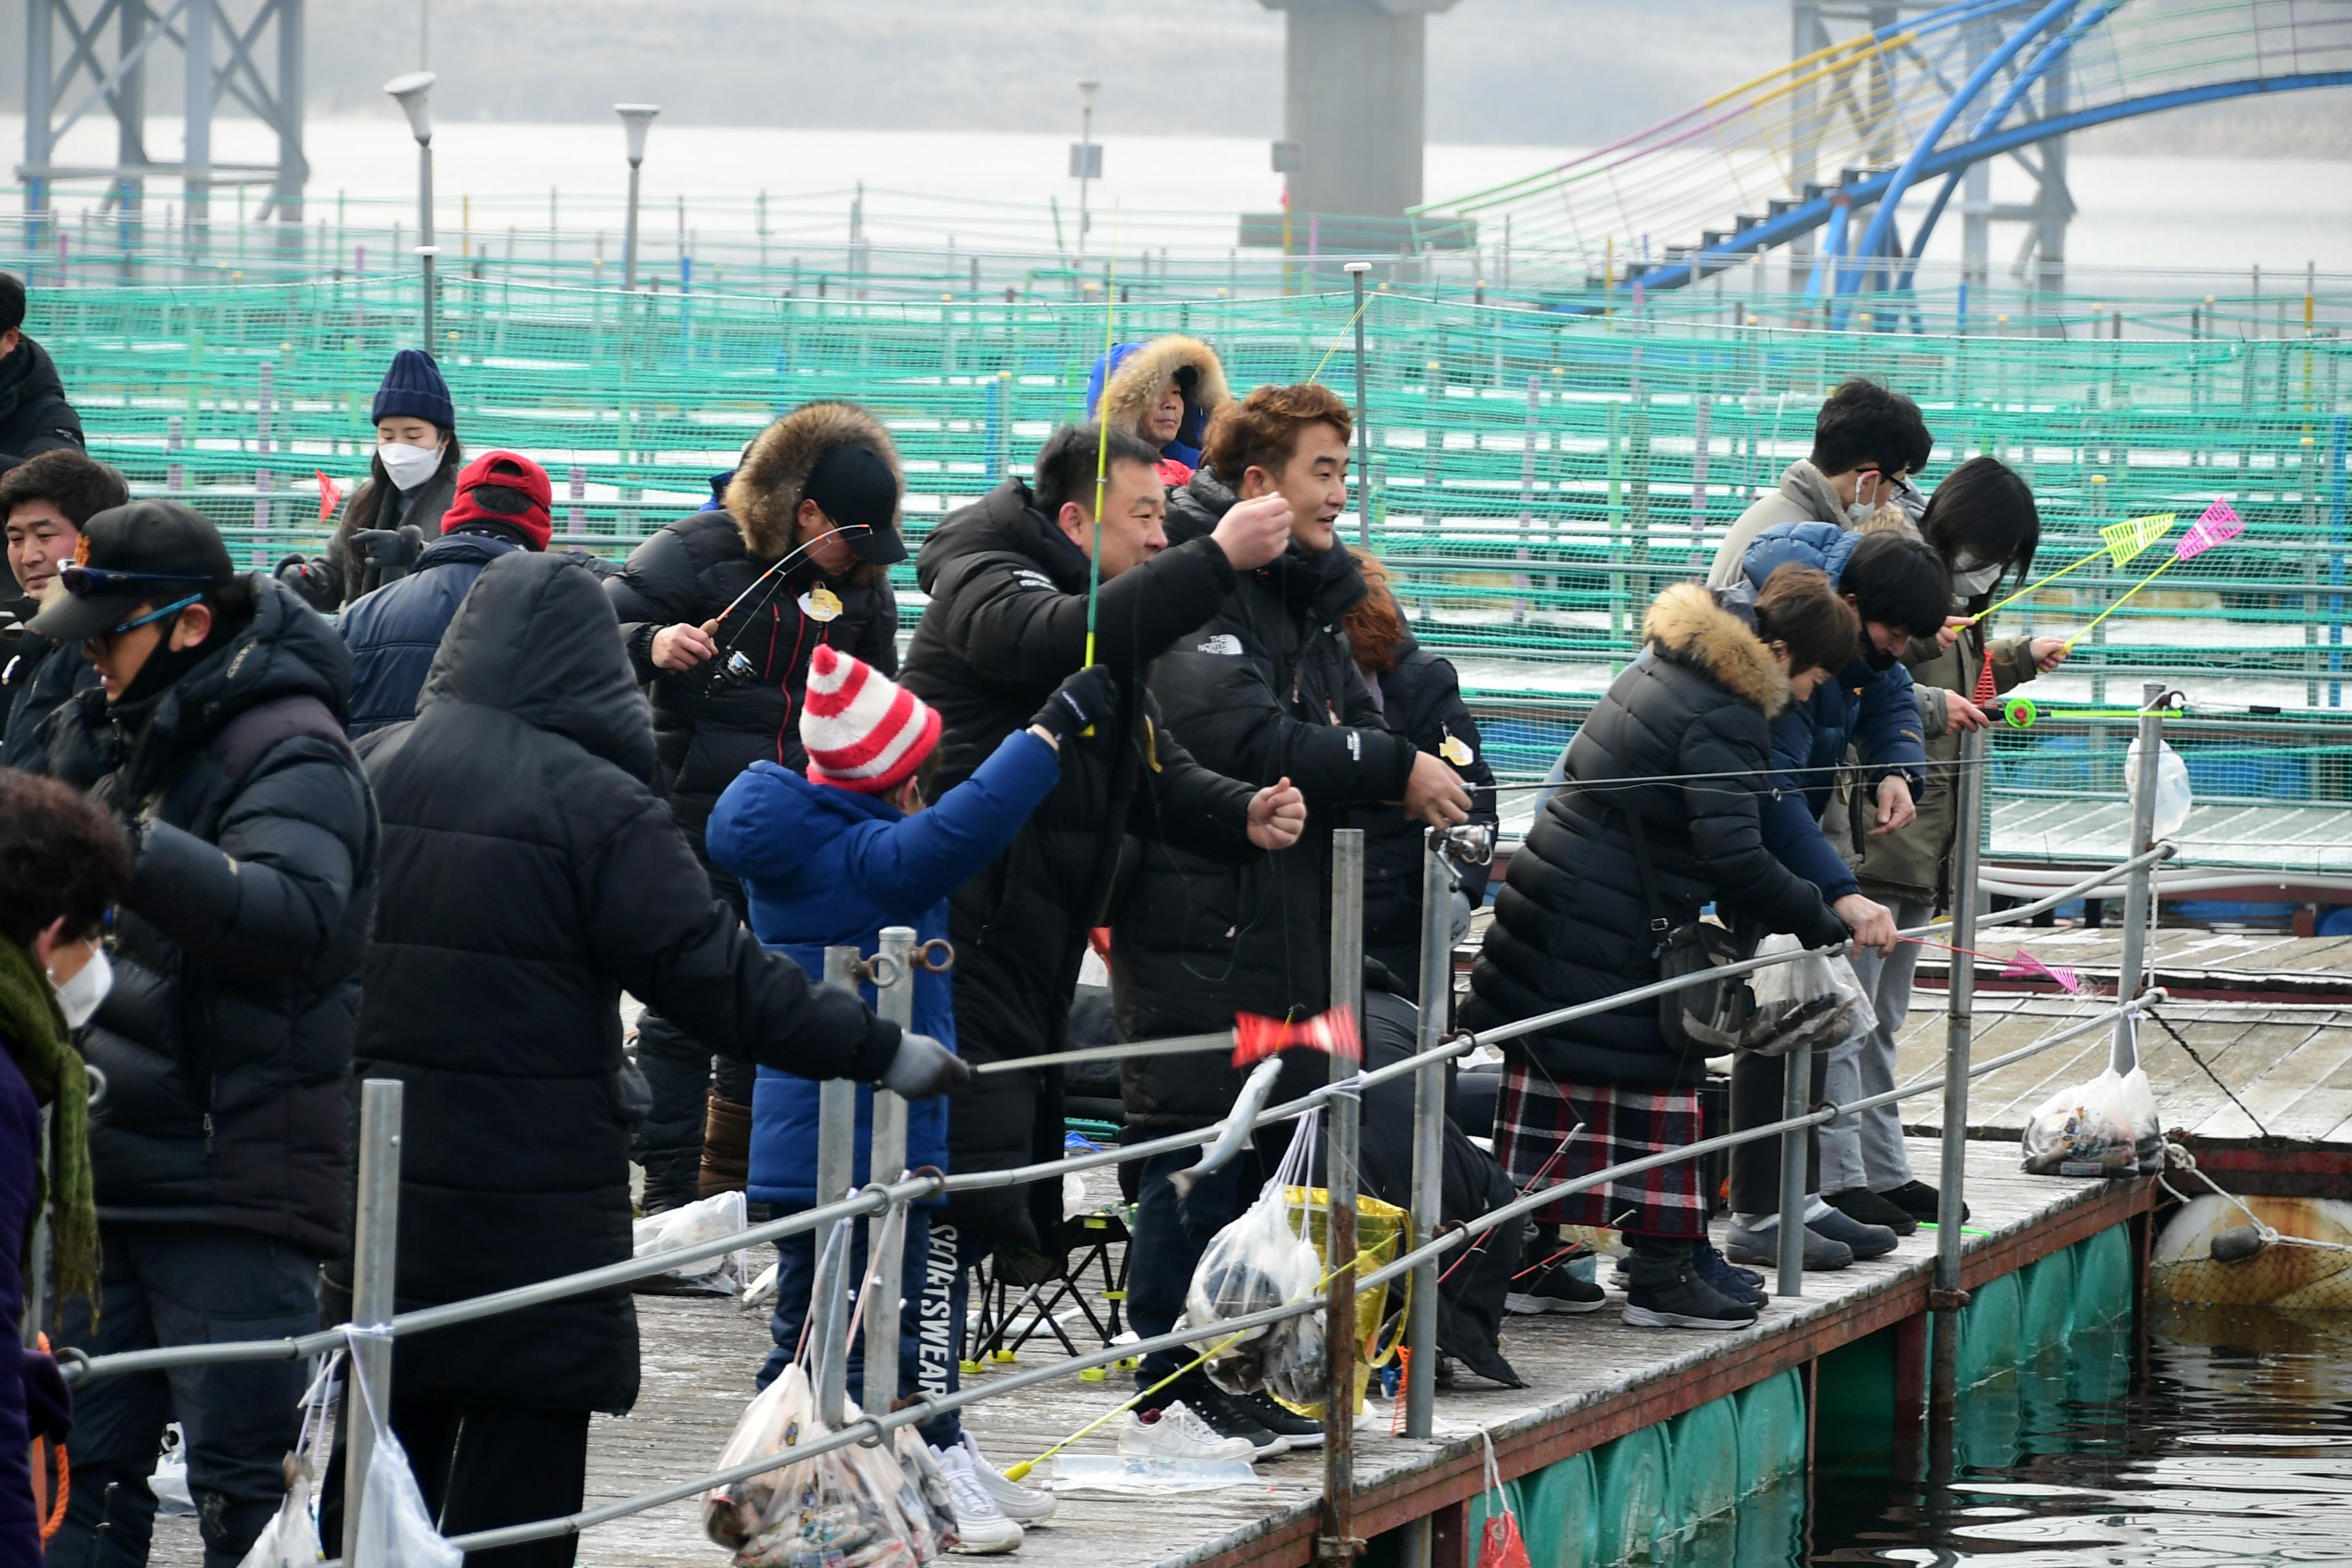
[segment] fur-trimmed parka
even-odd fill
[[[1118,345],[1096,363],[1088,383],[1088,408],[1114,426],[1139,433],[1145,417],[1171,379],[1177,380],[1184,394],[1185,413],[1176,437],[1160,448],[1163,482],[1181,485],[1200,463],[1202,445],[1210,416],[1231,396],[1218,355],[1206,342],[1188,335],[1171,334],[1145,342]]]
[[[1815,887],[1787,868],[1767,849],[1760,808],[1770,789],[1769,719],[1790,703],[1788,679],[1760,639],[1704,585],[1669,586],[1648,611],[1644,651],[1621,674],[1576,735],[1566,755],[1567,783],[1549,801],[1511,863],[1475,970],[1463,1023],[1477,1030],[1654,983],[1660,976],[1652,919],[1626,825],[1628,813],[1641,818],[1668,921],[1681,925],[1710,901],[1746,928],[1797,934],[1811,946],[1842,940],[1845,930]],[[1561,1082],[1657,1089],[1696,1083],[1705,1066],[1669,1048],[1658,1029],[1656,1002],[1648,1000],[1517,1044]]]
[[[751,594],[718,633],[719,657],[684,673],[658,670],[651,659],[653,637],[667,625],[709,623],[794,548],[795,518],[805,480],[824,453],[842,444],[862,444],[885,460],[903,486],[903,471],[894,446],[880,421],[855,405],[829,401],[808,404],[770,426],[755,441],[728,484],[721,510],[695,512],[664,527],[634,551],[623,571],[604,583],[639,679],[651,685],[661,778],[676,816],[698,856],[709,815],[719,793],[751,763],[765,759],[798,772],[806,764],[796,728],[811,657],[821,644],[852,654],[888,675],[897,672],[897,609],[885,568],[861,563],[842,576],[829,578],[804,558]],[[751,668],[748,678],[730,681],[719,673],[732,653],[742,653]]]

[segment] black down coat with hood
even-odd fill
[[[135,877],[119,909],[110,946],[116,982],[78,1043],[109,1086],[89,1126],[92,1164],[100,1217],[116,1220],[211,1223],[259,1231],[324,1257],[343,1246],[349,1158],[350,1065],[362,954],[375,889],[378,825],[360,765],[341,734],[350,660],[334,629],[291,592],[257,575],[254,619],[133,713],[110,713],[102,689],[79,696],[45,726],[56,777],[86,776],[92,758],[113,760],[93,795],[139,824]]]
[[[0,359],[0,468],[9,467],[47,450],[68,448],[80,449],[87,446],[78,413],[68,401],[55,363],[42,345],[21,335],[16,349]]]
[[[810,660],[820,643],[853,655],[887,675],[897,674],[897,607],[884,568],[861,563],[842,578],[827,578],[805,557],[749,597],[719,631],[718,658],[684,672],[661,671],[651,661],[652,638],[664,626],[703,623],[717,617],[793,549],[803,487],[824,452],[848,442],[867,446],[899,474],[898,456],[880,421],[845,402],[806,404],[763,431],[726,487],[723,510],[694,512],[659,530],[634,551],[623,570],[605,584],[639,682],[650,682],[662,785],[698,857],[705,857],[703,834],[717,797],[751,763],[766,760],[795,772],[806,768],[797,722]],[[731,651],[744,654],[754,673],[740,683],[715,679]],[[823,584],[842,607],[828,617],[811,590]]]
[[[1236,1012],[1304,1018],[1328,1006],[1329,843],[1348,807],[1401,800],[1416,752],[1411,742],[1383,727],[1338,621],[1368,591],[1352,557],[1340,546],[1310,555],[1294,542],[1270,564],[1241,577],[1214,616],[1154,663],[1150,686],[1170,728],[1203,765],[1258,788],[1287,777],[1303,792],[1309,814],[1305,834],[1293,847],[1236,866],[1211,862],[1172,845],[1147,847],[1114,923],[1112,970],[1115,1006],[1122,1038],[1139,1039],[1231,1027]],[[1243,1074],[1195,1055],[1131,1060],[1121,1077],[1129,1123],[1158,1131],[1198,1127],[1223,1115],[1235,1101]],[[1171,501],[1167,528],[1171,542],[1204,536],[1234,501],[1234,494],[1205,468]],[[1276,1088],[1284,1099],[1323,1082],[1328,1058],[1298,1051],[1297,1068]]]
[[[1129,834],[1167,837],[1223,859],[1256,855],[1244,837],[1252,789],[1205,772],[1160,724],[1139,679],[1150,659],[1213,611],[1234,580],[1221,546],[1206,538],[1170,549],[1100,584],[1097,616],[1098,658],[1123,679],[1129,701],[1110,744],[1102,734],[1064,747],[1059,782],[1009,847],[950,900],[959,1053],[976,1064],[1065,1049],[1071,1002],[1089,930],[1104,921]],[[1034,507],[1027,485],[1009,479],[977,503],[949,516],[924,544],[918,573],[930,602],[911,640],[903,683],[941,714],[940,791],[959,784],[1036,712],[1085,658],[1088,560]],[[979,1077],[957,1091],[950,1120],[952,1172],[1005,1169],[1057,1157],[1063,1135],[1059,1069]],[[988,1243],[1012,1239],[1034,1251],[1060,1232],[1060,1183],[1042,1182],[1026,1193],[956,1194],[950,1212]]]
[[[1689,583],[1662,592],[1645,617],[1645,650],[1620,675],[1578,731],[1565,757],[1568,783],[1553,795],[1511,861],[1459,1021],[1478,1030],[1656,982],[1660,976],[1649,911],[1623,813],[1641,818],[1670,922],[1688,922],[1707,901],[1769,931],[1797,934],[1811,947],[1843,941],[1847,931],[1814,886],[1786,868],[1764,846],[1760,803],[1771,787],[1768,720],[1789,703],[1788,680],[1758,637],[1706,588]],[[1560,1080],[1656,1089],[1696,1083],[1705,1067],[1665,1045],[1653,999],[1517,1042]]]
[[[875,1079],[896,1053],[899,1033],[844,994],[814,992],[797,964],[763,950],[709,888],[646,779],[654,764],[654,734],[593,574],[567,558],[516,552],[482,572],[441,645],[414,720],[372,734],[362,745],[384,821],[383,896],[367,962],[357,1052],[359,1076],[394,1078],[406,1084],[397,1285],[403,1311],[617,1262],[631,1256],[631,1210],[618,993],[625,987],[727,1052],[806,1076]],[[403,1342],[396,1369],[402,1393],[456,1401],[625,1413],[637,1393],[639,1363],[633,1307],[626,1288],[584,1295]]]

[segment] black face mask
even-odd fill
[[[1862,657],[1871,671],[1883,673],[1898,662],[1899,656],[1884,650],[1865,634],[1862,646]]]

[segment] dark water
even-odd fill
[[[1950,1472],[1937,1478],[1929,1453],[1901,1476],[1884,1459],[1822,1466],[1814,1478],[1811,1518],[1806,1521],[1801,1487],[1760,1495],[1677,1544],[1671,1557],[1679,1565],[1997,1563],[2005,1568],[2084,1568],[2158,1563],[2207,1567],[2352,1563],[2352,1314],[2155,1307],[2142,1348],[2123,1330],[2080,1336],[2066,1350],[1963,1397],[1953,1426]]]

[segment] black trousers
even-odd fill
[[[394,1395],[392,1425],[407,1456],[426,1508],[445,1537],[571,1514],[583,1507],[590,1412],[468,1405]],[[579,1542],[569,1535],[467,1554],[467,1568],[571,1568]],[[320,1535],[330,1557],[341,1554],[344,1445],[339,1440],[320,1495]]]
[[[1782,1120],[1787,1058],[1742,1053],[1735,1058],[1729,1089],[1732,1131],[1744,1131]],[[1780,1139],[1773,1138],[1734,1146],[1729,1152],[1730,1208],[1734,1214],[1776,1214],[1780,1208]],[[1827,1052],[1812,1052],[1809,1107],[1821,1101],[1825,1096]],[[1807,1151],[1806,1194],[1817,1194],[1821,1187],[1817,1141],[1809,1132],[1803,1141]]]

